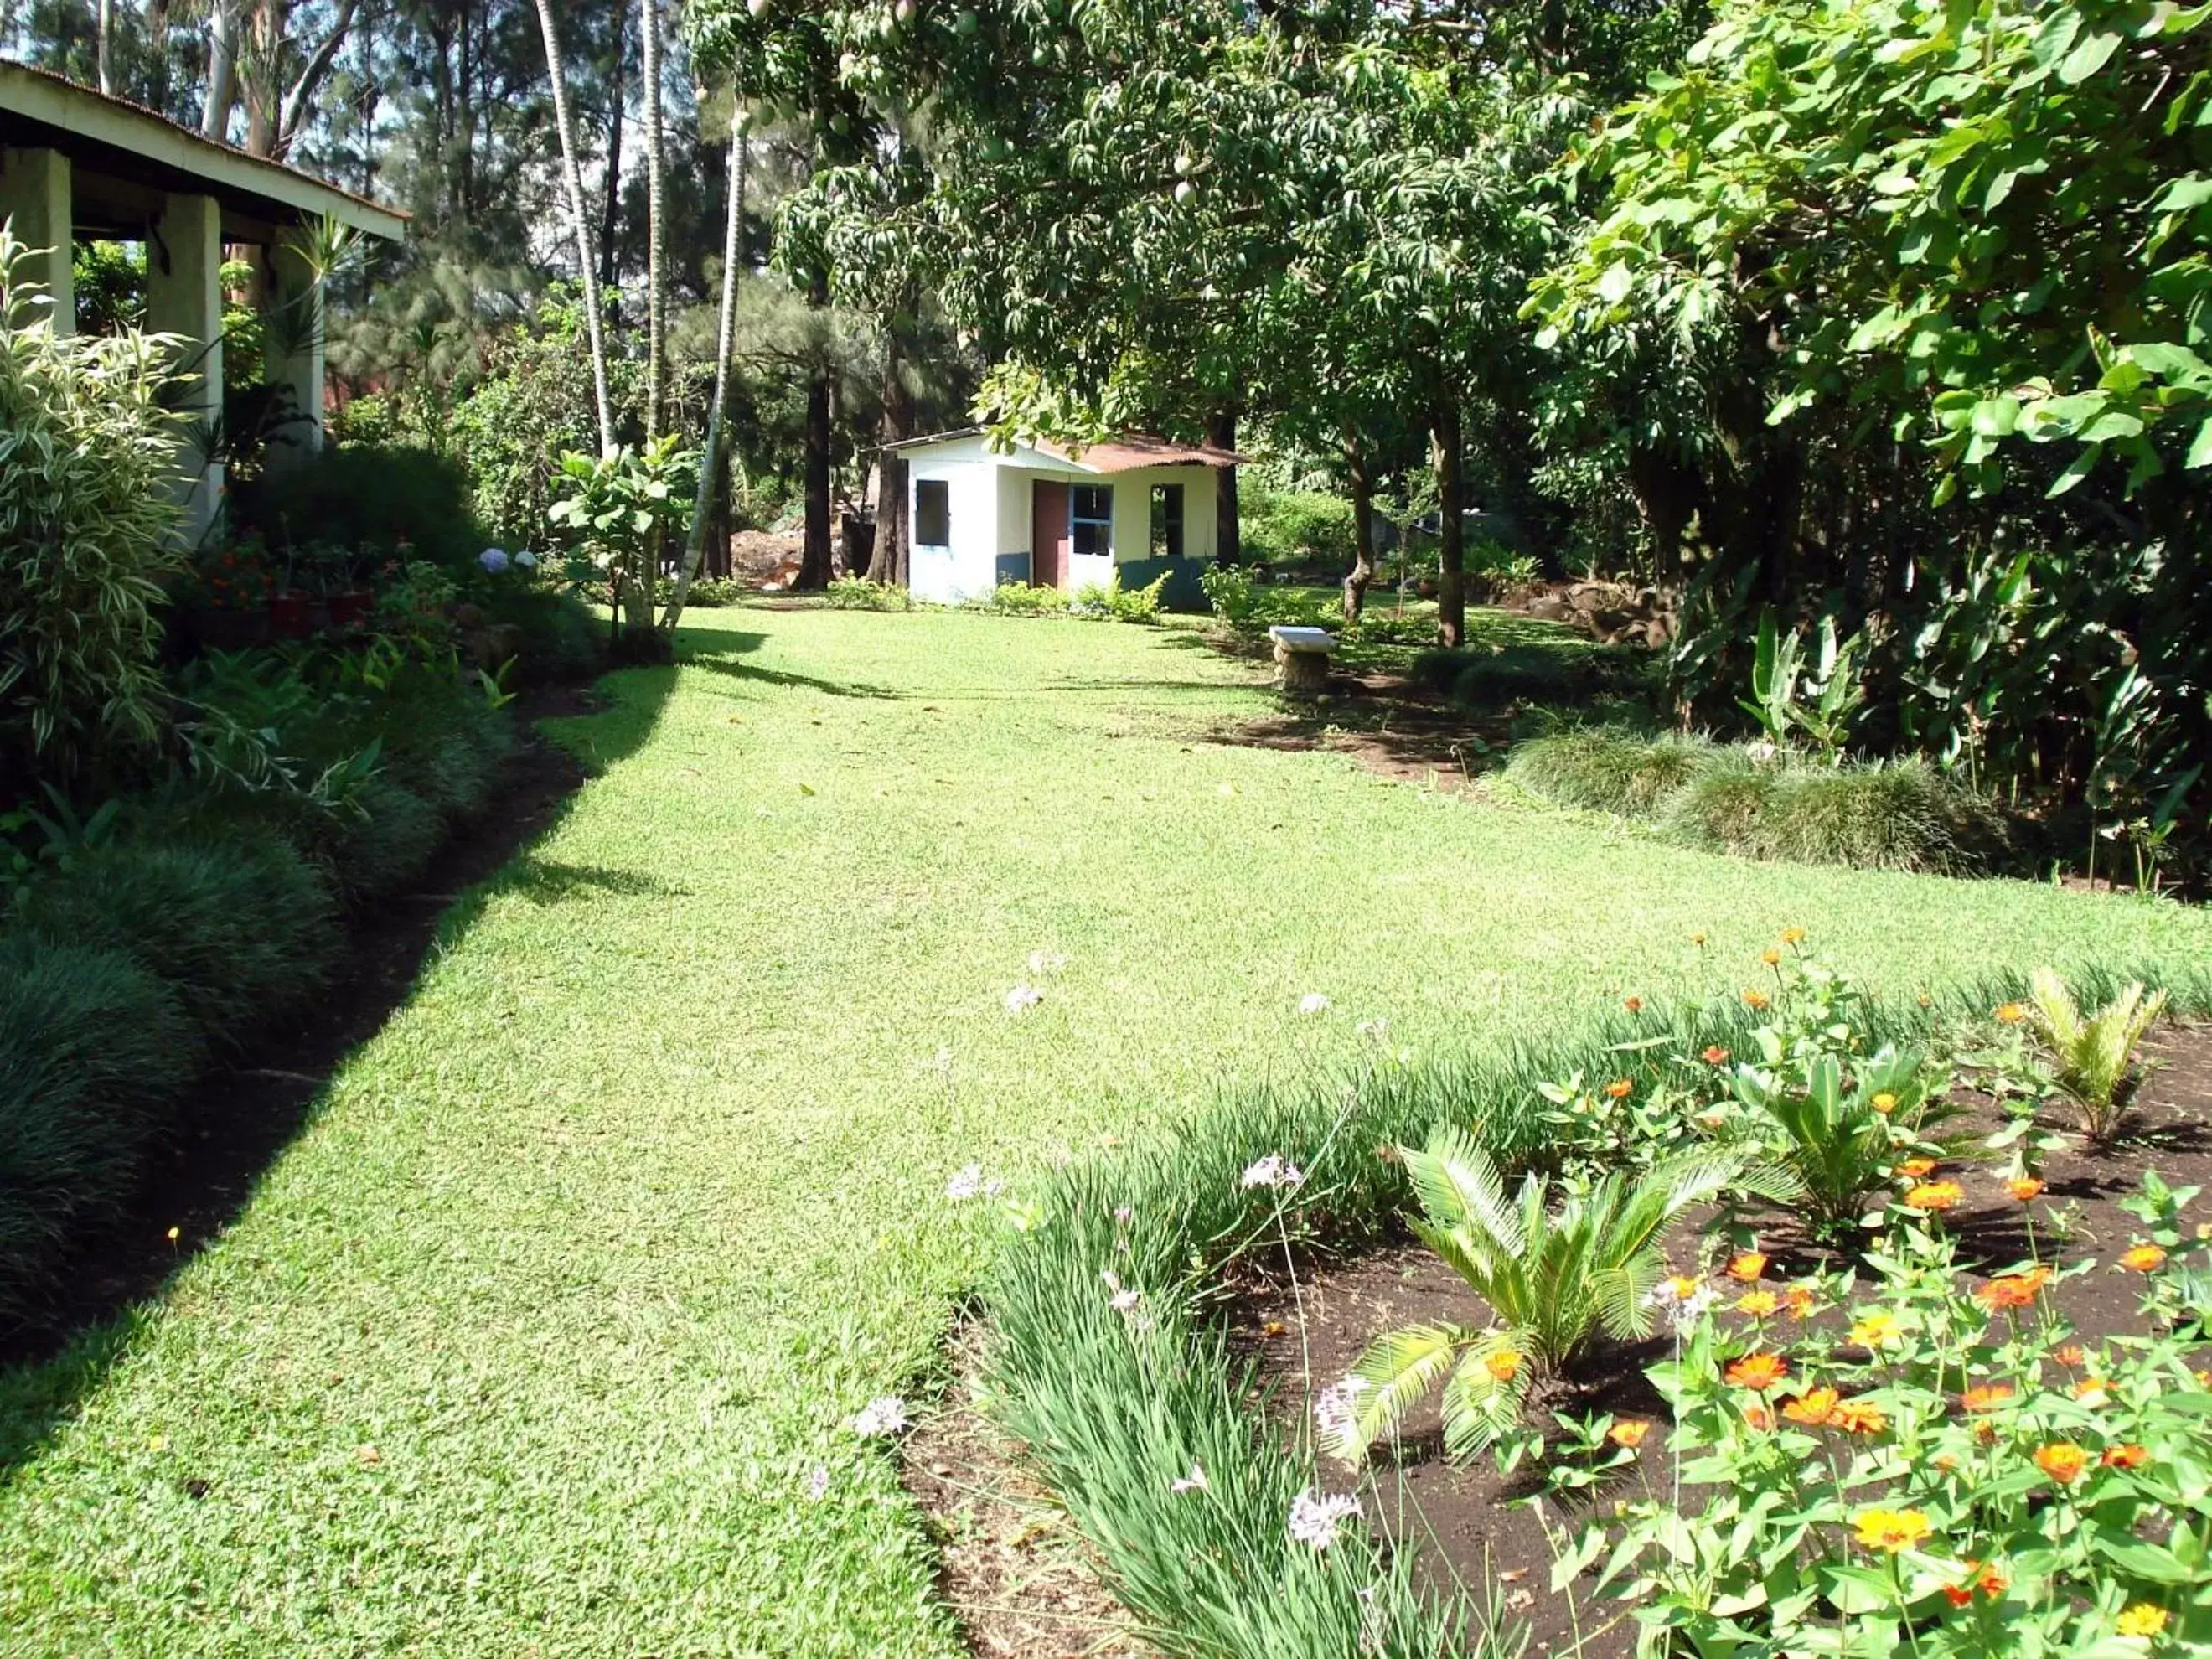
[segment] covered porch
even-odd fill
[[[407,216],[286,167],[200,136],[145,108],[20,64],[0,62],[0,220],[10,221],[16,240],[39,252],[19,273],[46,288],[57,331],[77,327],[71,253],[80,239],[142,242],[147,250],[146,329],[180,338],[179,408],[191,428],[210,434],[222,428],[224,378],[221,270],[227,246],[264,251],[264,313],[284,314],[285,325],[266,328],[266,382],[289,412],[270,459],[313,453],[323,441],[324,350],[315,251],[344,232],[395,242],[404,238]],[[220,510],[224,482],[221,460],[206,459],[204,438],[185,442],[177,486],[187,540],[201,540]]]

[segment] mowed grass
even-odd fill
[[[960,1650],[890,1456],[842,1425],[873,1394],[926,1391],[954,1304],[1006,1235],[992,1206],[946,1201],[947,1176],[973,1159],[1012,1183],[1170,1120],[1224,1081],[1284,1073],[1352,1047],[1357,1021],[1388,1018],[1393,1042],[1423,1049],[1556,1027],[1617,999],[1753,983],[1757,951],[1793,924],[1826,956],[1895,993],[2008,966],[2119,956],[2202,962],[2212,946],[2203,913],[2021,885],[1756,866],[1662,846],[1570,817],[1460,801],[1370,777],[1345,761],[1207,740],[1267,704],[1253,671],[1170,630],[972,617],[734,610],[688,629],[690,665],[614,676],[611,708],[558,733],[605,767],[562,822],[501,878],[461,903],[409,1005],[349,1061],[236,1227],[181,1267],[166,1298],[59,1364],[0,1381],[0,1625],[9,1654],[954,1655]],[[1023,982],[1045,997],[1018,1018],[1003,1002]]]

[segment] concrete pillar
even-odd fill
[[[10,221],[16,240],[40,252],[18,267],[18,276],[43,285],[52,301],[51,317],[57,332],[73,333],[76,328],[72,266],[72,197],[70,164],[68,156],[52,149],[0,148],[0,219]]]
[[[303,233],[289,232],[270,250],[264,326],[266,381],[274,394],[285,398],[294,417],[272,428],[265,456],[271,469],[295,463],[322,448],[325,351],[321,290],[313,267],[302,252]]]
[[[220,278],[222,250],[219,205],[212,197],[171,193],[166,198],[148,249],[147,326],[149,331],[176,335],[185,342],[176,358],[181,380],[172,399],[186,422],[180,437],[176,497],[185,510],[180,531],[187,544],[198,544],[220,510],[224,469],[211,456],[221,431],[223,378]]]

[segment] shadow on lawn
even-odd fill
[[[424,963],[463,940],[489,901],[507,891],[547,904],[581,891],[657,896],[663,885],[635,872],[541,860],[529,852],[564,817],[582,783],[647,741],[677,678],[672,667],[623,670],[604,677],[594,691],[566,687],[525,696],[517,710],[538,734],[523,744],[497,799],[480,820],[458,831],[410,890],[355,918],[342,966],[315,1003],[316,1018],[265,1036],[208,1073],[178,1106],[169,1154],[112,1229],[90,1243],[67,1272],[65,1293],[42,1322],[0,1339],[0,1475],[32,1456],[160,1317],[159,1300],[177,1273],[246,1212],[263,1174],[322,1109],[331,1078],[410,1000]]]

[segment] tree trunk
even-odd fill
[[[96,14],[96,44],[95,64],[98,88],[103,95],[112,95],[114,89],[112,70],[112,0],[99,0]]]
[[[1358,621],[1362,614],[1365,592],[1375,576],[1372,486],[1363,438],[1356,429],[1347,429],[1346,439],[1348,481],[1353,516],[1355,546],[1353,566],[1343,583],[1343,614],[1347,622]]]
[[[236,99],[236,57],[239,23],[238,0],[217,0],[209,19],[209,71],[202,118],[202,135],[222,142],[226,138],[231,109]]]
[[[1238,508],[1238,481],[1235,466],[1221,466],[1214,469],[1216,483],[1216,561],[1223,564],[1235,564],[1242,561]],[[1238,416],[1233,408],[1224,408],[1209,416],[1206,423],[1206,441],[1219,448],[1234,451]]]
[[[1432,461],[1438,487],[1440,572],[1438,587],[1438,636],[1440,645],[1453,648],[1463,643],[1465,629],[1465,597],[1463,530],[1462,442],[1461,413],[1455,403],[1447,398],[1439,402],[1431,420]]]
[[[596,410],[603,454],[612,454],[617,446],[609,386],[599,292],[591,249],[585,197],[577,156],[576,131],[566,88],[563,64],[551,0],[537,0],[537,10],[545,48],[562,158],[567,201],[578,258],[593,374]]]
[[[665,341],[667,283],[665,253],[665,153],[662,90],[661,34],[659,0],[641,0],[641,65],[647,183],[647,424],[648,436],[659,436],[665,428],[667,370]]]
[[[870,580],[903,586],[908,579],[910,533],[908,512],[909,469],[902,453],[890,446],[915,435],[915,403],[905,379],[899,321],[896,317],[886,328],[880,436],[884,447],[879,459],[873,544],[867,576]]]
[[[734,343],[736,296],[744,210],[750,113],[740,99],[732,110],[723,266],[714,383],[684,560],[661,623],[663,630],[672,633],[702,565],[720,467],[720,458]],[[728,545],[726,530],[721,545]]]
[[[810,370],[805,418],[804,488],[805,522],[801,559],[795,587],[816,591],[827,586],[831,572],[831,463],[832,422],[830,372],[827,362],[817,362]]]
[[[611,288],[616,281],[616,260],[623,132],[625,59],[623,47],[627,8],[617,4],[613,17],[613,52],[610,76],[609,132],[606,173],[600,232],[600,281]]]

